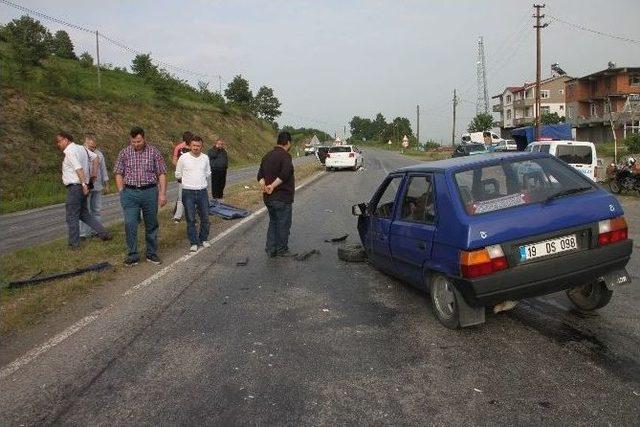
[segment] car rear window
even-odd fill
[[[455,173],[455,181],[465,208],[468,214],[474,215],[511,208],[524,205],[543,202],[555,196],[559,197],[593,189],[592,184],[585,178],[578,174],[569,166],[553,158],[543,158],[517,161],[504,161],[497,165],[486,166]]]
[[[564,145],[558,145],[556,149],[556,157],[570,164],[592,164],[592,150],[590,146]]]
[[[346,153],[351,152],[351,147],[340,146],[338,147],[333,147],[329,149],[329,152],[332,153]]]

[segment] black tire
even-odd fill
[[[594,282],[567,290],[566,293],[571,302],[579,309],[585,311],[591,311],[596,310],[605,306],[609,303],[613,294],[613,291],[609,290],[603,282]]]
[[[622,190],[622,188],[617,181],[618,180],[613,179],[609,181],[609,186],[612,193],[621,194]]]
[[[366,252],[362,246],[358,244],[348,244],[338,248],[338,258],[343,261],[350,262],[366,262],[367,258]]]
[[[437,274],[432,277],[430,288],[430,295],[435,316],[440,323],[447,328],[455,330],[460,328],[458,293],[455,290],[453,284],[445,275]]]

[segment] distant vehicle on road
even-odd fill
[[[499,152],[518,151],[518,148],[516,143],[515,140],[509,139],[500,142],[493,146],[491,151]]]
[[[306,145],[304,147],[304,152],[305,156],[315,154],[316,152],[317,147],[316,146]]]
[[[481,143],[487,146],[498,144],[500,142],[504,141],[501,137],[494,133],[490,131],[484,131],[482,132],[478,132],[468,133],[462,134],[461,140],[462,144],[477,143]]]
[[[467,143],[465,144],[459,144],[453,152],[451,157],[460,157],[480,154],[484,154],[488,151],[485,145],[481,143]]]
[[[628,238],[628,229],[621,205],[615,197],[558,158],[539,152],[519,152],[463,157],[420,164],[390,172],[368,203],[354,205],[351,212],[358,217],[358,231],[370,265],[430,292],[434,314],[444,326],[454,329],[484,322],[485,308],[506,302],[566,290],[569,299],[581,310],[590,311],[604,307],[610,300],[615,289],[632,281],[625,268],[632,253],[633,241]]]
[[[315,154],[320,163],[324,165],[325,163],[326,157],[328,152],[331,147],[329,146],[318,146],[316,150]]]
[[[348,168],[355,170],[364,165],[364,158],[361,152],[357,147],[350,145],[333,146],[328,150],[325,161],[325,166],[327,171],[332,170]]]
[[[575,141],[561,140],[559,141],[539,141],[531,143],[527,146],[526,151],[533,152],[545,152],[557,157],[575,168],[589,177],[592,181],[596,181],[595,173],[598,166],[596,148],[594,144],[590,142],[580,141]]]

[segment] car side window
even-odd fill
[[[389,219],[392,215],[394,210],[394,205],[396,197],[401,181],[402,177],[398,176],[400,177],[395,177],[388,181],[387,185],[378,200],[376,206],[374,213],[374,216],[380,218],[385,218]]]
[[[421,176],[411,177],[405,194],[403,198],[401,220],[416,222],[427,224],[433,224],[435,217],[435,212],[434,195],[432,183],[432,176]]]

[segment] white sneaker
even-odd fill
[[[190,252],[197,252],[198,248],[198,246],[196,245],[191,245],[190,248]]]
[[[211,243],[207,242],[209,241],[204,241],[203,243],[202,241],[202,245],[204,248],[208,248],[211,247]]]

